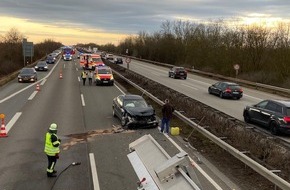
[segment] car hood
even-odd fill
[[[124,109],[132,116],[150,116],[154,114],[154,109],[151,107],[140,108],[138,107],[128,107]]]

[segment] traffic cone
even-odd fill
[[[40,85],[38,83],[36,86],[36,91],[40,91]]]
[[[5,126],[5,124],[2,124],[0,130],[1,131],[0,134],[0,138],[4,137],[8,137]]]
[[[61,80],[63,78],[62,73],[61,71],[59,77]]]

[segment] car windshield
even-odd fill
[[[42,62],[40,63],[38,63],[37,66],[45,66],[47,64]]]
[[[111,74],[111,70],[109,69],[99,69],[98,72],[98,74]]]
[[[100,58],[92,58],[92,61],[95,62],[102,62],[102,59]]]
[[[240,88],[240,86],[236,85],[229,85],[228,87],[231,89],[235,90],[239,90]]]
[[[124,106],[127,107],[134,107],[143,108],[148,107],[148,106],[145,100],[141,99],[135,99],[133,100],[125,100],[124,102]]]
[[[176,68],[176,71],[184,71],[184,68]]]
[[[30,74],[35,72],[31,69],[24,69],[20,72],[23,74]]]

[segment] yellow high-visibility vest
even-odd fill
[[[52,134],[48,132],[46,133],[45,146],[44,152],[48,155],[51,156],[55,156],[56,154],[60,152],[60,151],[59,147],[54,147],[53,144],[60,144],[60,142],[58,140],[53,143],[51,141],[51,136]],[[57,137],[55,133],[54,135]]]

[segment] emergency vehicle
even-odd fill
[[[80,61],[80,67],[81,67],[86,70],[95,70],[95,68],[99,66],[104,65],[103,61],[102,60],[100,55],[96,54],[93,54],[84,53],[80,54],[79,63]]]
[[[112,71],[110,67],[106,66],[97,66],[95,70],[95,81],[96,85],[104,84],[113,85],[114,83],[114,79]]]

